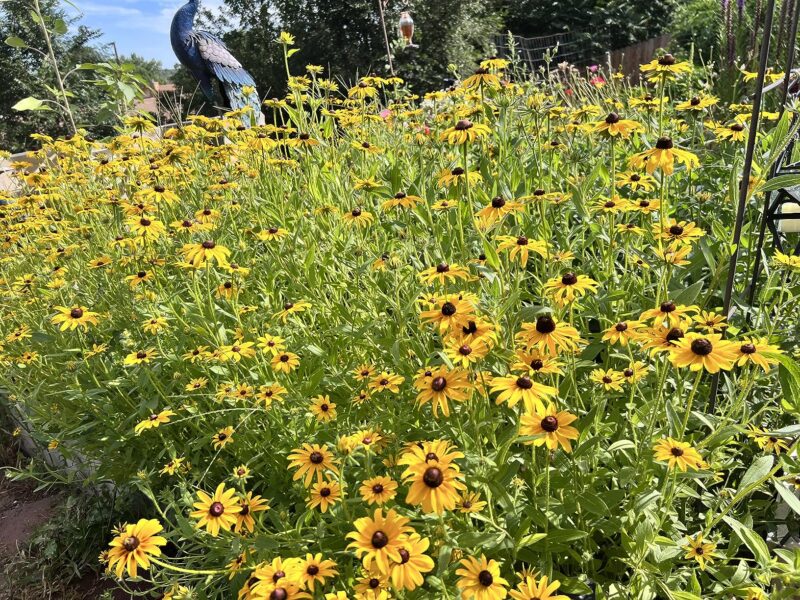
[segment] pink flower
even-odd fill
[[[591,78],[590,83],[596,87],[601,87],[606,84],[606,80],[601,76],[596,76],[596,77]]]
[[[598,65],[592,65],[588,67],[589,72],[593,73],[597,72],[598,68],[599,68]]]
[[[392,112],[390,109],[384,109],[380,111],[379,115],[381,118],[386,119],[391,116]]]

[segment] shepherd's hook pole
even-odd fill
[[[731,301],[739,255],[739,248],[748,194],[749,185],[760,115],[765,75],[769,54],[772,24],[775,0],[769,0],[765,15],[758,71],[752,109],[749,132],[739,189],[738,204],[732,242],[733,248],[730,258],[727,279],[724,293],[723,314],[726,318],[730,318]],[[719,384],[719,373],[717,373],[712,382],[709,401],[708,412],[713,412],[715,408],[717,391]]]
[[[392,76],[394,77],[395,73],[393,67],[390,46],[386,27],[383,4],[383,0],[377,0],[379,9],[379,13],[382,27],[386,50],[389,67]]]

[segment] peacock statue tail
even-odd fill
[[[197,0],[190,0],[177,11],[172,22],[170,36],[172,47],[180,63],[186,67],[197,81],[203,94],[210,102],[236,110],[250,107],[252,110],[242,116],[242,124],[247,127],[265,122],[260,107],[260,101],[253,78],[232,54],[221,39],[209,32],[194,30],[194,18],[198,7]],[[219,82],[221,98],[220,103],[214,88],[213,81]]]

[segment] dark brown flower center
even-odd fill
[[[575,285],[578,280],[577,276],[573,273],[569,272],[562,276],[561,281],[563,285]]]
[[[74,319],[79,319],[83,316],[84,312],[81,308],[77,307],[73,308],[72,308],[70,312],[70,316]]]
[[[324,488],[321,488],[319,493],[322,498],[330,496],[331,493],[331,489],[327,487],[322,487]]]
[[[620,117],[617,113],[613,112],[610,112],[605,119],[605,122],[610,125],[618,123],[620,121]]]
[[[697,106],[699,105],[701,101],[700,98],[696,96],[691,98],[690,103],[691,106]]]
[[[485,587],[489,587],[492,586],[494,580],[492,574],[487,570],[481,570],[478,575],[478,580],[481,585]]]
[[[401,564],[403,564],[407,563],[410,559],[410,554],[406,549],[402,548],[398,550],[398,554],[400,555],[401,559]]]
[[[311,463],[316,464],[320,464],[324,461],[324,457],[321,453],[317,451],[313,451],[309,456],[309,459]]]
[[[451,175],[458,176],[463,175],[465,171],[464,170],[464,169],[460,167],[456,167],[451,171]]]
[[[431,387],[434,391],[439,392],[443,391],[447,387],[447,382],[445,378],[441,376],[437,376],[439,377],[434,378],[431,383]]]
[[[396,199],[402,199],[406,198],[407,194],[405,192],[399,191],[401,192],[397,192],[394,197]]]
[[[470,355],[472,353],[472,349],[469,345],[465,344],[461,346],[460,346],[459,350],[458,350],[461,355],[466,356]]]
[[[684,333],[682,329],[678,328],[673,328],[669,330],[666,336],[666,341],[670,342],[674,342],[684,337]]]
[[[713,351],[713,347],[712,343],[708,340],[704,338],[692,340],[691,349],[693,353],[697,355],[704,356],[709,355]]]
[[[438,461],[438,455],[432,452],[428,452],[430,453],[427,453],[425,458],[426,462],[433,461]]]
[[[129,552],[133,552],[138,547],[140,543],[139,539],[135,536],[130,536],[125,538],[122,544],[125,550]]]
[[[491,204],[493,208],[501,208],[506,205],[506,201],[502,198],[503,197],[497,196],[492,199]]]
[[[369,587],[373,589],[379,588],[380,584],[380,580],[376,578],[371,578],[368,583]]]
[[[671,54],[667,53],[658,60],[658,64],[662,66],[670,66],[675,65],[676,61],[675,57]]]
[[[735,132],[739,132],[743,131],[744,127],[741,123],[735,123],[730,126],[731,130]]]
[[[660,305],[660,311],[663,313],[668,313],[673,312],[676,308],[676,304],[672,301],[668,301],[663,303]]]
[[[623,372],[623,374],[624,376],[629,378],[633,376],[634,375],[634,371],[632,369],[628,368],[626,368]]]
[[[517,245],[522,246],[528,245],[528,238],[525,236],[519,236],[517,239]]]
[[[365,141],[366,142],[362,142],[361,147],[365,149],[369,149],[371,146],[371,144],[369,142]]]
[[[624,322],[620,322],[615,325],[615,330],[618,332],[622,332],[627,331],[628,327],[627,323]]]
[[[674,447],[670,449],[671,454],[676,457],[681,457],[684,453],[683,449],[676,447]]]
[[[543,430],[550,433],[555,432],[558,428],[559,424],[555,416],[549,415],[542,420],[540,425]]]
[[[613,382],[613,379],[607,375],[602,377],[602,382],[605,384],[609,384]]]
[[[526,375],[518,377],[516,381],[516,387],[526,390],[532,388],[533,384],[530,378]]]
[[[453,316],[456,312],[456,307],[452,302],[447,301],[442,305],[441,312],[444,316]]]
[[[319,573],[319,567],[316,565],[311,564],[313,565],[308,565],[307,569],[306,570],[307,574],[313,576]]]
[[[530,362],[530,366],[533,370],[537,371],[543,368],[544,364],[542,360],[540,359],[535,359]]]
[[[437,273],[443,273],[447,272],[451,269],[450,268],[448,264],[443,262],[443,263],[438,264],[436,268]]]
[[[384,490],[384,488],[382,484],[376,484],[371,487],[373,494],[381,494]]]
[[[754,344],[750,343],[745,343],[740,346],[740,351],[744,354],[753,354],[756,352],[756,348]]]
[[[554,320],[551,316],[545,315],[537,318],[536,327],[536,331],[541,334],[549,334],[556,330],[556,324]]]
[[[440,468],[434,467],[430,467],[423,473],[423,481],[426,486],[430,488],[436,488],[440,486],[444,481],[444,475]]]
[[[288,592],[283,588],[276,588],[270,593],[269,600],[287,600],[288,596]]]
[[[371,538],[371,545],[376,549],[380,549],[386,546],[389,542],[387,535],[381,530],[374,532]]]
[[[454,127],[456,131],[464,131],[469,129],[473,127],[473,123],[467,119],[463,119],[458,121]]]
[[[673,148],[673,143],[670,137],[662,137],[657,140],[656,145],[656,149],[661,150],[668,150]]]
[[[141,271],[137,273],[137,278],[141,279],[146,277],[147,273],[145,271]]]
[[[147,357],[147,353],[143,351],[139,351],[136,355],[137,359],[143,359]]]
[[[359,208],[355,208],[351,211],[351,215],[354,217],[358,217],[362,214],[362,210]]]
[[[146,227],[150,226],[152,222],[148,219],[144,218],[141,218],[139,222],[141,226]]]
[[[207,250],[214,249],[216,245],[214,241],[212,240],[207,240],[201,243],[202,247]]]
[[[641,180],[641,177],[637,174],[633,174],[630,176],[630,180],[634,182],[637,182]]]
[[[679,236],[683,234],[684,230],[683,226],[678,225],[674,225],[669,228],[669,233],[674,236]]]
[[[209,508],[209,514],[214,517],[218,517],[222,515],[225,511],[224,505],[220,502],[216,501],[211,504]]]

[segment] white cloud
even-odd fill
[[[142,14],[140,10],[135,8],[128,8],[116,5],[105,4],[87,3],[83,2],[79,7],[81,12],[87,15],[110,16],[138,16]]]

